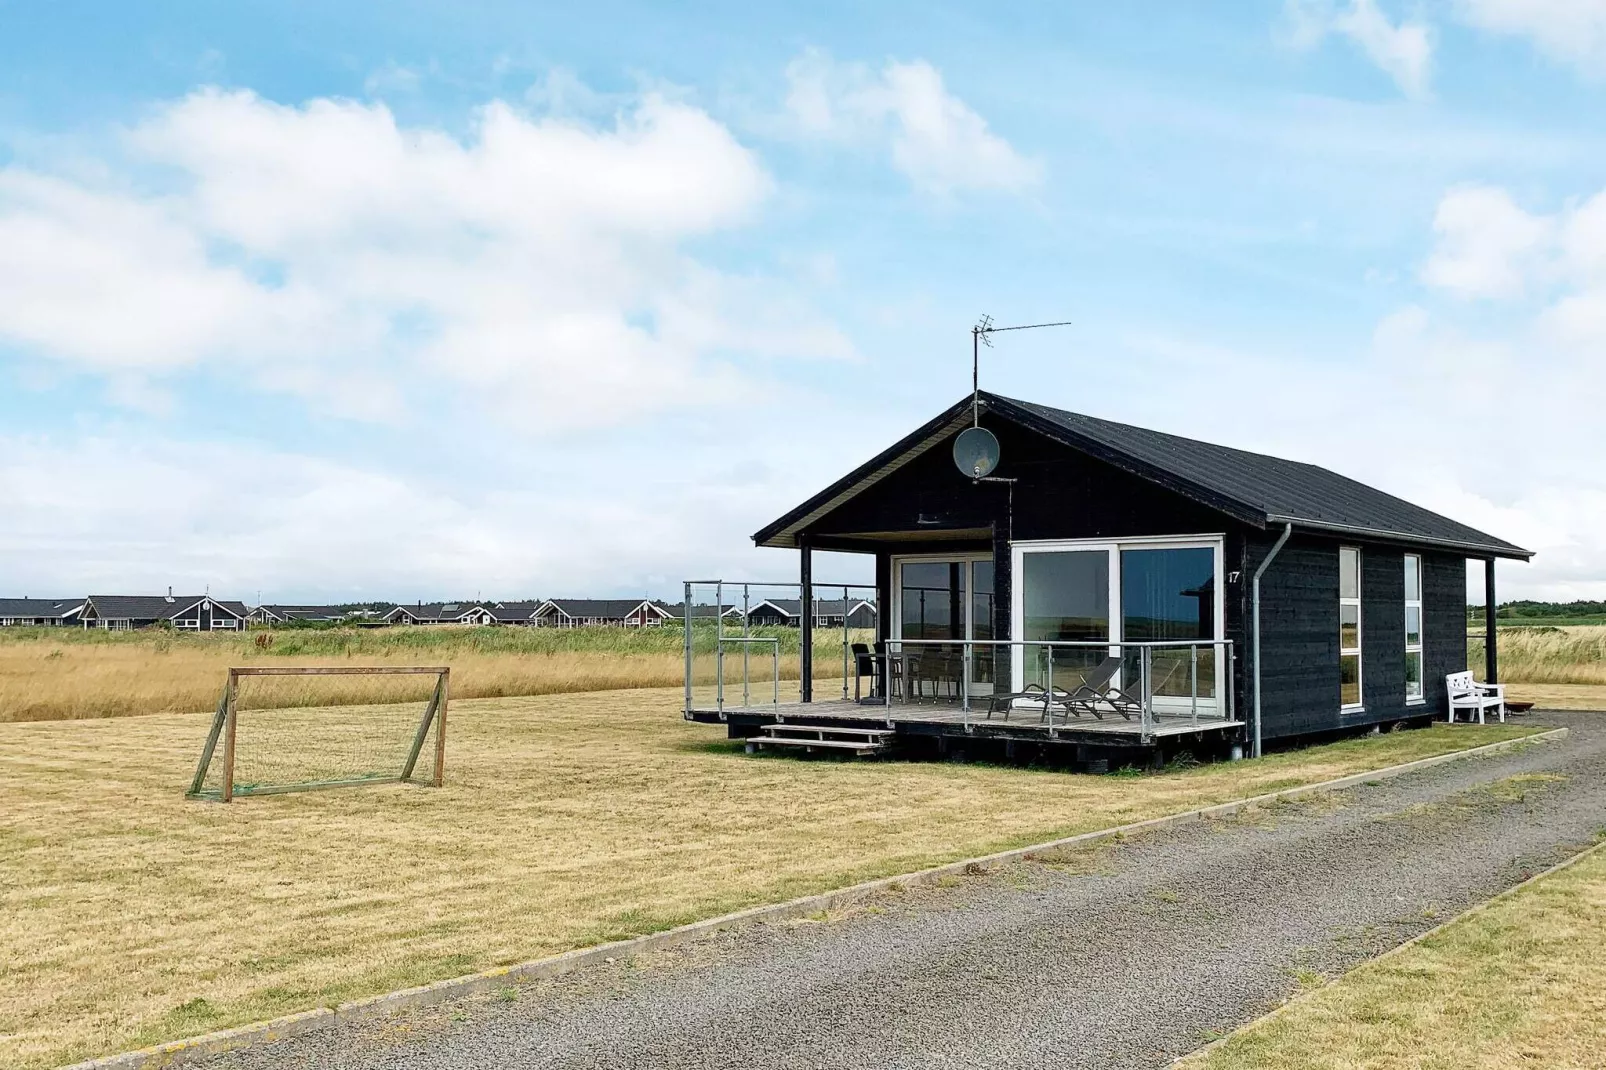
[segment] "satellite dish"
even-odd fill
[[[991,431],[974,425],[960,433],[954,440],[953,455],[955,464],[967,478],[979,479],[988,475],[997,467],[1001,454],[999,442]]]

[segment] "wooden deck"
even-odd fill
[[[809,703],[789,702],[724,706],[723,713],[711,706],[689,710],[688,719],[705,722],[762,725],[773,723],[809,723],[891,727],[897,731],[915,734],[985,735],[1021,739],[1076,738],[1087,739],[1104,738],[1111,742],[1139,743],[1144,732],[1139,722],[1111,713],[1104,718],[1055,716],[1052,726],[1042,720],[1040,711],[1023,707],[989,717],[985,704],[967,711],[952,703],[894,704],[890,706],[858,703],[850,700],[833,699]],[[1150,737],[1156,739],[1203,733],[1221,733],[1243,726],[1243,721],[1203,715],[1194,718],[1188,713],[1163,713],[1151,724]]]

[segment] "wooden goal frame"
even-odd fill
[[[445,755],[445,738],[450,686],[450,667],[410,666],[326,667],[310,666],[231,667],[187,798],[230,802],[236,796],[274,794],[339,787],[403,782],[442,787]],[[435,675],[437,683],[418,725],[406,759],[395,777],[365,777],[360,779],[321,781],[288,785],[263,785],[235,791],[234,766],[239,681],[242,677],[265,676],[321,676],[325,675]],[[412,775],[433,727],[434,733],[434,770],[432,779],[422,782]],[[223,744],[221,788],[213,793],[205,791],[205,781],[220,740]]]

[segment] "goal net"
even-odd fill
[[[442,783],[449,686],[449,667],[325,667],[285,666],[231,668],[187,796],[228,802],[234,797],[402,781],[437,786]],[[242,680],[255,677],[327,677],[331,676],[368,677],[368,684],[380,684],[379,677],[434,677],[427,701],[365,701],[361,705],[315,706],[304,699],[287,703],[283,692],[271,708],[241,707]],[[371,688],[365,693],[394,698],[395,688]]]

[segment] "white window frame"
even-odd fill
[[[1214,608],[1215,680],[1224,681],[1227,668],[1220,643],[1225,637],[1225,590],[1224,533],[1180,536],[1148,536],[1111,539],[1025,540],[1012,543],[1011,636],[1018,637],[1024,633],[1024,557],[1030,553],[1103,550],[1109,554],[1108,612],[1112,656],[1122,640],[1121,581],[1121,551],[1128,549],[1208,549],[1213,551],[1213,567],[1217,595]],[[1012,690],[1019,692],[1024,687],[1025,657],[1012,658]]]
[[[1405,637],[1405,652],[1408,656],[1414,654],[1419,658],[1418,686],[1421,692],[1414,696],[1410,693],[1408,680],[1406,687],[1406,700],[1408,705],[1426,704],[1426,669],[1424,645],[1425,617],[1422,598],[1424,586],[1423,559],[1420,554],[1405,554],[1402,560],[1402,579],[1405,559],[1416,559],[1416,589],[1414,593],[1407,588],[1404,601],[1406,626]],[[1418,622],[1417,640],[1413,643],[1410,639],[1408,623],[1409,613],[1412,608],[1416,609]]]
[[[902,592],[901,569],[904,563],[936,562],[941,563],[960,563],[964,565],[962,572],[962,598],[965,609],[964,627],[966,640],[974,635],[973,617],[974,601],[971,588],[973,564],[979,562],[994,563],[993,553],[981,552],[965,553],[934,553],[895,555],[891,558],[892,609],[893,615],[890,621],[889,637],[891,641],[902,641]],[[994,575],[995,591],[997,579]]]
[[[1339,602],[1340,608],[1339,649],[1340,669],[1344,658],[1353,656],[1356,660],[1356,686],[1359,701],[1345,704],[1342,700],[1342,682],[1340,708],[1344,712],[1365,710],[1364,674],[1364,614],[1363,605],[1364,585],[1364,555],[1360,546],[1340,546],[1338,570],[1339,578]],[[1356,563],[1356,593],[1354,597],[1344,597],[1342,590],[1342,561],[1345,551],[1354,551]],[[1343,644],[1342,607],[1353,605],[1356,611],[1356,646],[1347,649]]]

